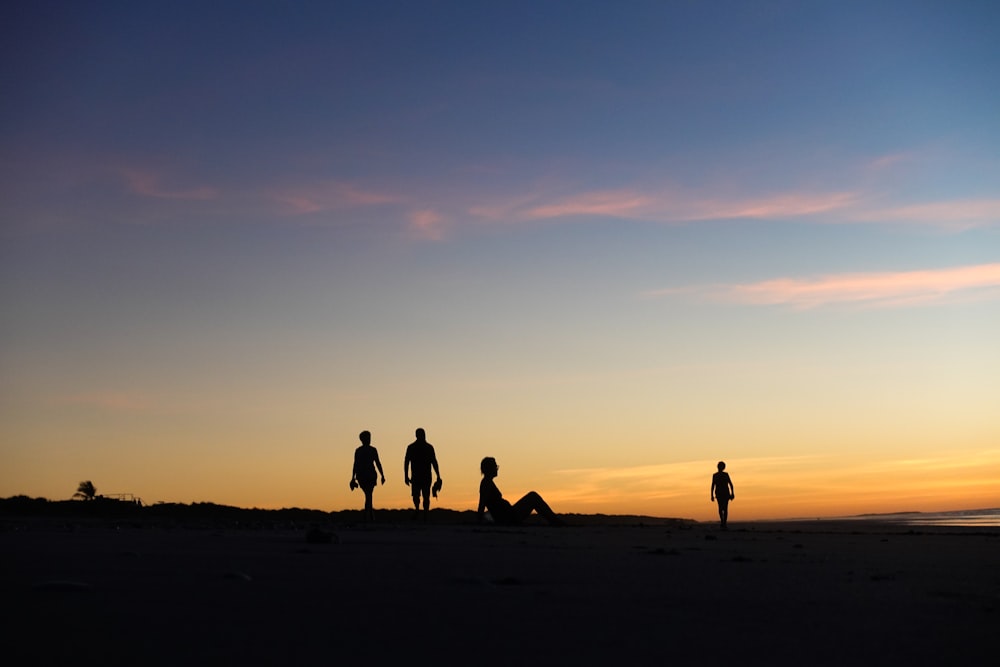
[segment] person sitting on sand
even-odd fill
[[[500,491],[493,481],[498,474],[498,465],[494,457],[485,457],[481,463],[481,471],[483,478],[480,487],[480,493],[478,509],[478,518],[481,523],[484,518],[484,511],[488,510],[495,523],[502,525],[518,525],[534,511],[553,525],[565,525],[538,493],[532,491],[525,495],[513,505],[503,498]]]
[[[352,491],[360,486],[365,495],[364,519],[368,521],[374,520],[374,514],[372,496],[378,476],[381,475],[381,484],[385,484],[384,474],[377,450],[370,445],[372,435],[367,430],[358,434],[362,445],[355,450],[354,462],[350,487]]]
[[[729,501],[735,498],[734,489],[732,482],[728,473],[724,472],[726,466],[725,462],[721,461],[717,464],[718,471],[713,474],[710,492],[712,501],[717,501],[722,530],[727,529],[728,509],[728,505]]]
[[[415,434],[416,440],[407,446],[404,462],[404,480],[407,486],[411,486],[412,497],[415,510],[414,519],[419,518],[421,496],[423,503],[424,517],[426,518],[429,509],[432,486],[432,468],[438,480],[433,484],[435,498],[440,489],[442,482],[434,447],[427,442],[424,428],[417,428]]]

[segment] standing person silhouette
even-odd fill
[[[493,481],[498,474],[499,467],[494,457],[485,457],[481,463],[481,472],[483,476],[480,487],[480,493],[478,509],[478,519],[481,523],[484,518],[484,510],[488,510],[495,523],[502,525],[518,525],[534,511],[544,518],[552,525],[564,525],[563,521],[556,515],[540,495],[533,491],[525,495],[513,505],[504,499],[500,491]]]
[[[420,501],[422,496],[424,515],[425,520],[429,511],[430,499],[432,488],[432,468],[438,479],[433,485],[435,498],[442,485],[442,481],[436,457],[434,447],[426,441],[426,436],[423,428],[417,428],[415,432],[416,440],[407,446],[404,462],[404,482],[411,487],[412,497],[415,510],[414,519],[420,518]]]
[[[369,521],[374,521],[374,514],[372,496],[378,476],[381,476],[381,484],[385,484],[384,474],[377,450],[371,446],[371,435],[369,431],[365,430],[358,435],[362,445],[355,450],[354,461],[350,486],[352,491],[360,486],[365,495],[364,520]]]
[[[721,461],[717,464],[718,471],[713,474],[710,493],[712,502],[717,500],[721,527],[723,530],[727,530],[728,510],[728,505],[729,501],[735,498],[734,489],[732,482],[728,473],[724,472],[726,466],[725,462]]]

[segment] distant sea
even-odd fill
[[[1000,508],[965,510],[942,512],[909,512],[886,514],[870,514],[846,517],[850,519],[863,520],[874,520],[904,525],[923,526],[966,526],[973,527],[1000,526]]]

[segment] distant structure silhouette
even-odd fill
[[[404,481],[411,489],[415,513],[414,519],[420,518],[420,502],[422,498],[425,520],[429,510],[432,487],[435,498],[442,487],[442,481],[434,448],[426,439],[424,428],[417,428],[415,432],[416,440],[407,446],[404,461]],[[437,478],[432,486],[432,469]]]
[[[712,501],[717,501],[721,527],[723,530],[727,530],[728,510],[729,501],[735,498],[734,489],[732,482],[728,473],[724,472],[726,466],[725,462],[721,461],[717,464],[718,471],[713,474],[711,488],[710,492]]]
[[[371,435],[369,431],[365,430],[358,435],[362,445],[355,450],[352,476],[350,487],[352,491],[360,486],[365,495],[364,520],[369,521],[374,521],[373,498],[373,493],[378,477],[381,476],[381,484],[385,484],[384,472],[376,448],[371,445]]]
[[[481,462],[481,472],[483,476],[481,483],[478,510],[478,518],[481,523],[484,519],[484,511],[488,510],[490,515],[495,523],[503,525],[516,525],[521,523],[533,512],[537,513],[553,525],[564,525],[562,520],[558,517],[540,495],[534,491],[529,492],[512,505],[503,498],[500,491],[493,481],[498,474],[499,467],[494,457],[486,457]]]

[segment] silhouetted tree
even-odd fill
[[[79,483],[77,491],[73,497],[76,498],[80,498],[87,501],[93,500],[97,496],[96,489],[92,481],[88,480]]]

